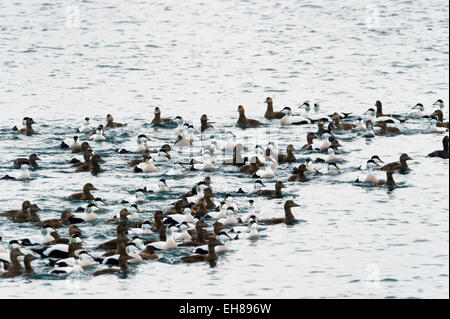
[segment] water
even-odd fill
[[[160,164],[160,172],[145,176],[133,173],[125,164],[133,155],[117,155],[113,151],[142,132],[148,135],[154,147],[176,140],[173,131],[149,127],[154,107],[161,106],[163,117],[179,115],[199,126],[200,114],[206,113],[216,127],[233,130],[239,138],[248,137],[249,144],[266,143],[266,130],[272,131],[281,150],[290,142],[299,149],[306,141],[305,135],[316,126],[282,127],[275,121],[262,128],[243,131],[234,128],[239,104],[245,105],[248,117],[263,118],[266,95],[274,99],[276,110],[307,100],[320,101],[324,112],[345,111],[361,114],[378,99],[382,100],[385,112],[406,113],[419,101],[432,113],[431,103],[442,98],[448,111],[448,2],[442,1],[375,1],[370,5],[356,1],[288,2],[269,3],[257,1],[180,2],[168,1],[150,4],[144,1],[111,2],[107,1],[52,1],[7,1],[0,4],[1,51],[0,104],[0,176],[17,174],[11,165],[15,158],[38,153],[42,165],[28,182],[4,181],[0,183],[1,210],[18,208],[25,199],[39,204],[41,220],[58,217],[63,209],[75,209],[80,205],[65,200],[70,193],[78,192],[87,180],[100,190],[94,193],[106,200],[108,210],[101,215],[102,221],[80,226],[87,237],[84,247],[89,250],[114,235],[114,226],[103,224],[103,220],[118,212],[122,206],[118,203],[136,188],[155,183],[168,167]],[[268,227],[258,241],[239,240],[230,244],[232,250],[221,255],[215,268],[205,264],[184,265],[178,258],[189,253],[189,248],[160,254],[161,259],[134,267],[125,279],[109,276],[92,278],[90,268],[78,278],[50,276],[42,261],[33,262],[38,277],[30,279],[17,278],[0,280],[0,297],[28,297],[203,298],[207,297],[288,298],[415,298],[448,297],[449,252],[448,247],[448,160],[424,158],[426,154],[441,147],[442,134],[426,134],[427,120],[407,122],[398,126],[404,133],[393,137],[377,137],[370,142],[349,132],[339,136],[343,149],[342,174],[336,177],[320,176],[305,184],[287,183],[285,199],[257,199],[257,206],[263,218],[283,216],[283,202],[290,197],[302,205],[293,212],[302,222],[294,226],[277,225]],[[74,173],[67,163],[73,156],[57,148],[61,140],[70,138],[85,116],[91,117],[93,124],[104,123],[106,113],[112,113],[116,121],[130,123],[125,129],[106,130],[107,142],[92,147],[105,159],[102,174]],[[375,153],[386,162],[396,161],[400,153],[409,153],[411,173],[393,175],[399,187],[394,190],[356,186],[351,182],[362,175],[353,169]],[[143,219],[150,218],[155,210],[168,207],[174,199],[204,177],[207,173],[188,173],[183,178],[167,179],[172,192],[161,196],[151,195],[142,205]],[[217,199],[240,187],[251,188],[254,180],[227,167],[210,174]],[[35,234],[36,228],[28,224],[13,224],[2,217],[0,231],[5,241]],[[17,137],[9,128],[19,124],[24,116],[31,116],[38,124],[34,127],[41,135]],[[277,171],[277,179],[286,181],[293,166],[284,164]],[[234,201],[246,212],[248,196],[236,196]],[[296,151],[298,161],[324,156]],[[67,236],[67,229],[59,229],[61,236]],[[323,172],[327,166],[316,164]]]

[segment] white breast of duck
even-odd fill
[[[147,245],[153,247],[154,249],[161,250],[167,250],[176,249],[178,246],[175,240],[172,235],[172,231],[171,226],[168,226],[166,230],[166,241],[160,241],[151,243]]]
[[[17,179],[20,180],[26,180],[31,178],[29,170],[30,166],[27,164],[22,164],[21,167],[21,171]]]
[[[275,174],[272,169],[272,162],[270,161],[266,161],[265,164],[265,169],[263,170],[261,169],[256,172],[256,176],[267,179],[275,177]]]
[[[227,217],[219,219],[218,221],[224,225],[226,226],[230,226],[237,225],[238,223],[238,221],[234,215],[234,211],[232,207],[228,207],[226,211],[227,215]]]

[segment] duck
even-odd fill
[[[31,176],[29,170],[32,167],[29,165],[30,164],[24,163],[19,167],[21,168],[21,172],[17,178],[17,180],[27,180],[31,178]]]
[[[177,248],[178,246],[175,240],[172,235],[173,231],[172,232],[172,227],[170,224],[166,229],[166,241],[159,241],[151,243],[147,245],[157,250],[169,250]]]
[[[433,106],[435,106],[439,107],[442,112],[444,109],[444,103],[442,99],[438,99],[437,101],[433,103]]]
[[[243,106],[241,105],[238,106],[239,117],[237,122],[236,125],[237,126],[243,129],[247,128],[258,127],[262,125],[263,124],[259,121],[252,119],[250,119],[246,118],[245,114],[245,110]]]
[[[439,157],[443,159],[449,159],[449,136],[445,136],[442,141],[443,146],[443,150],[437,150],[427,155],[427,157]]]
[[[148,146],[149,138],[144,134],[139,134],[136,141],[136,145],[134,149],[130,149],[124,148],[119,149],[116,151],[120,154],[139,153],[144,153],[142,152],[148,151],[149,145]]]
[[[31,118],[26,118],[25,123],[25,128],[18,130],[18,134],[24,135],[28,135],[28,136],[32,135],[36,133],[33,129],[32,126],[32,124],[35,124],[34,120]]]
[[[399,170],[402,172],[405,172],[408,168],[407,161],[413,159],[410,157],[405,153],[404,153],[400,155],[400,157],[399,162],[394,162],[384,165],[381,169],[387,171],[385,170],[390,170],[394,171]]]
[[[54,229],[58,228],[64,225],[68,225],[70,224],[69,219],[69,217],[73,216],[73,215],[70,211],[66,210],[61,213],[61,218],[59,219],[48,219],[37,223],[37,224],[34,225],[38,227],[43,227],[47,225]]]
[[[386,118],[381,120],[387,122],[392,123],[396,123],[404,121],[403,117],[400,115],[394,114],[384,115],[382,109],[382,105],[381,101],[377,100],[375,104],[376,110],[376,118]]]
[[[202,133],[205,132],[213,131],[214,129],[214,127],[212,125],[208,124],[208,119],[206,114],[203,114],[200,119],[201,124],[201,128],[200,130]]]
[[[296,158],[293,152],[295,151],[295,149],[292,144],[288,144],[286,148],[286,154],[278,154],[278,163],[289,163],[296,162]]]
[[[251,218],[252,218],[256,221],[260,222],[262,220],[256,212],[256,208],[255,201],[251,199],[251,200],[247,201],[249,202],[249,206],[247,214],[241,217],[242,224],[243,223],[248,223]]]
[[[380,165],[372,159],[369,159],[366,164],[367,172],[368,172],[366,177],[363,183],[376,185],[378,184],[378,180],[373,172],[373,169],[379,167]]]
[[[25,213],[30,206],[31,206],[31,202],[27,200],[26,200],[22,202],[22,204],[21,209],[11,210],[6,211],[0,214],[0,216],[9,217],[13,217],[19,214]]]
[[[98,190],[90,183],[86,183],[83,187],[83,191],[80,193],[76,193],[69,196],[68,199],[71,201],[76,201],[74,200],[81,201],[85,201],[89,200],[90,201],[95,199],[93,195],[89,192],[91,191]]]
[[[283,218],[278,218],[266,219],[262,221],[264,224],[271,225],[283,223],[290,225],[295,224],[296,220],[291,210],[294,207],[299,207],[300,205],[291,200],[287,200],[284,205],[285,217]]]
[[[16,215],[12,218],[13,222],[17,223],[30,222],[39,222],[40,220],[39,215],[36,213],[41,210],[41,209],[35,204],[30,205],[30,206],[25,213],[21,213]]]
[[[270,179],[275,177],[276,176],[273,170],[272,169],[272,162],[270,161],[266,161],[265,164],[265,169],[260,169],[257,171],[255,173],[252,177],[255,178]]]
[[[172,214],[163,219],[163,224],[179,225],[180,224],[184,222],[189,223],[194,223],[194,216],[193,218],[192,213],[193,211],[192,206],[185,206],[183,210],[183,214]]]
[[[68,265],[64,266],[58,266],[57,268],[50,271],[50,274],[58,274],[56,275],[63,274],[73,274],[71,273],[78,274],[84,272],[84,271],[83,267],[79,258],[70,257],[72,258],[63,259],[65,260],[60,262],[60,265],[63,265],[70,260],[70,262],[73,258],[73,264]]]
[[[340,160],[339,159],[337,155],[336,154],[335,148],[334,147],[330,147],[329,150],[329,154],[330,154],[328,158],[325,161],[328,163],[332,162],[336,162]]]
[[[234,212],[239,212],[239,208],[238,207],[234,201],[234,200],[231,194],[229,193],[227,193],[224,198],[224,201],[225,205],[227,208],[230,207],[232,208]]]
[[[24,117],[22,121],[22,129],[26,128],[26,121],[30,118],[28,117]],[[19,130],[16,124],[12,129],[12,131],[14,131],[18,132]]]
[[[128,210],[129,209],[124,208],[120,210],[120,211],[118,214],[119,217],[117,217],[117,215],[112,218],[105,221],[105,224],[116,223],[125,223],[125,224],[129,221],[128,217],[130,214]]]
[[[285,107],[280,113],[284,114],[284,115],[280,120],[280,124],[283,125],[299,125],[310,124],[311,120],[303,116],[299,115],[294,116],[290,107]]]
[[[88,164],[83,164],[83,165],[76,168],[75,172],[91,172],[92,174],[96,174],[101,171],[101,168],[99,164],[102,160],[100,156],[98,155],[93,155],[90,159]]]
[[[31,254],[29,254],[25,255],[24,259],[24,263],[25,269],[19,268],[14,263],[16,263],[18,257],[22,255],[23,255],[18,249],[17,250],[13,250],[11,253],[11,261],[14,258],[13,267],[10,266],[6,272],[2,274],[2,278],[11,278],[19,276],[31,276],[35,275],[35,272],[32,267],[31,264],[32,261],[37,259],[36,257]]]
[[[178,135],[176,141],[174,142],[174,146],[180,147],[184,147],[193,146],[193,142],[197,140],[194,136],[194,128],[192,125],[186,124],[186,128],[181,131]]]
[[[179,226],[179,228],[181,232],[175,236],[175,239],[179,241],[190,241],[192,240],[192,236],[188,233],[189,226],[187,222],[182,222]]]
[[[151,120],[151,125],[162,124],[166,124],[171,122],[173,120],[169,118],[161,118],[161,111],[159,107],[155,107],[154,112],[154,117],[152,121]]]
[[[74,255],[76,250],[81,248],[81,240],[79,234],[73,234],[70,239],[70,244],[57,244],[42,248],[36,249],[30,249],[34,252],[42,256],[40,257],[47,258],[52,258],[63,259],[75,256]]]
[[[85,117],[83,125],[79,129],[78,127],[78,132],[81,133],[90,133],[92,131],[92,127],[90,125],[90,119],[89,117]]]
[[[157,187],[152,186],[150,187],[145,186],[144,189],[145,192],[150,193],[156,193],[169,192],[169,187],[167,184],[167,183],[166,179],[162,178],[160,179],[159,179]]]
[[[126,164],[130,167],[134,167],[142,163],[146,162],[147,159],[150,158],[150,153],[146,150],[142,153],[142,157],[131,161]]]
[[[27,238],[24,238],[20,240],[21,244],[24,246],[28,246],[43,245],[48,244],[55,240],[55,238],[50,234],[55,230],[49,225],[47,225],[43,227],[38,235],[34,235]]]
[[[221,149],[227,152],[235,150],[236,144],[234,143],[236,138],[236,135],[232,133],[234,132],[228,131],[225,134],[225,142],[222,146]]]
[[[170,161],[170,155],[165,150],[161,149],[160,149],[155,157],[156,158],[151,157],[153,158],[155,162],[166,162]]]
[[[99,217],[95,212],[94,214],[93,210],[96,206],[96,204],[92,203],[90,203],[85,207],[84,214],[79,217],[78,220],[83,220],[80,222],[83,222],[97,220],[99,219]],[[69,219],[68,219],[71,224],[73,224],[74,218],[69,217]]]
[[[367,127],[365,123],[361,117],[359,118],[358,119],[358,123],[354,128],[355,131],[361,132],[365,132],[367,131]]]
[[[359,166],[358,169],[359,170],[367,170],[369,167],[369,163],[373,163],[370,161],[373,161],[376,165],[377,166],[373,166],[373,164],[370,165],[372,169],[375,169],[380,166],[381,163],[384,163],[378,155],[373,155],[371,158],[364,163]]]
[[[365,133],[364,132],[363,137],[368,138],[374,138],[375,136],[375,134],[373,128],[373,122],[370,120],[366,120],[365,124],[367,129]]]
[[[80,153],[84,153],[90,149],[90,147],[89,143],[85,141],[86,142],[82,142],[80,148],[76,147],[71,150],[71,153],[75,154]],[[70,146],[66,144],[68,146],[63,148],[70,148]],[[64,141],[60,144],[62,145],[65,144]]]
[[[213,238],[208,241],[208,253],[207,255],[201,254],[197,254],[189,256],[184,256],[180,258],[183,261],[187,263],[204,262],[213,262],[217,260],[218,260],[218,256],[215,250],[215,248],[219,243],[218,239]]]
[[[228,206],[226,205],[225,201],[220,202],[220,206],[219,211],[215,211],[209,212],[205,215],[205,218],[219,219],[224,218],[227,216],[227,210]]]
[[[336,129],[341,130],[347,131],[356,128],[356,125],[351,123],[342,123],[340,122],[341,116],[337,113],[335,112],[333,115],[333,119]]]
[[[329,117],[323,114],[321,114],[320,105],[317,101],[313,105],[313,113],[310,113],[311,109],[310,105],[309,104],[310,102],[308,100],[308,106],[305,105],[305,109],[307,117],[311,122],[311,123],[315,123],[320,121],[324,122],[328,122],[329,121]],[[348,116],[352,113],[339,113],[339,115],[343,118],[349,117]]]
[[[234,215],[235,211],[234,212],[233,207],[227,207],[226,212],[226,217],[223,217],[217,221],[225,226],[232,226],[237,225],[239,221],[238,220]]]
[[[329,148],[332,146],[332,143],[335,139],[335,137],[330,135],[329,133],[324,133],[323,132],[322,137],[324,140],[319,149],[320,152],[327,153]]]
[[[113,128],[122,127],[128,125],[125,123],[118,123],[114,122],[113,118],[111,114],[107,114],[106,118],[107,120],[107,122],[106,127]]]
[[[93,152],[92,149],[89,148],[83,152],[83,158],[84,162],[82,161],[77,160],[79,159],[74,158],[70,161],[71,165],[70,167],[72,167],[77,168],[82,166],[89,167],[91,158],[93,156]]]
[[[134,257],[129,256],[124,253],[119,256],[119,268],[110,268],[97,271],[93,273],[94,277],[102,275],[112,274],[123,273],[127,272],[129,268],[128,265],[128,260],[132,259]]]
[[[438,127],[444,127],[448,129],[449,127],[449,123],[448,121],[444,122],[443,112],[440,110],[436,110],[432,113],[432,117],[433,116],[437,117],[438,121],[436,125]]]
[[[446,132],[449,130],[445,127],[440,126],[442,127],[436,126],[438,125],[438,121],[436,117],[432,117],[432,118],[430,122],[430,127],[428,131],[428,133],[441,133]]]
[[[316,174],[319,172],[313,167],[311,157],[310,159],[309,157],[305,159],[305,165],[306,169],[305,173],[310,174]]]
[[[264,116],[265,118],[270,120],[273,119],[281,119],[285,114],[281,112],[274,112],[273,107],[273,101],[271,97],[267,97],[265,101],[266,105],[267,103],[267,108]]]
[[[173,168],[168,170],[165,175],[170,176],[179,176],[184,174],[185,168],[181,163],[177,161],[173,164]]]
[[[69,147],[73,152],[73,150],[77,150],[80,151],[81,149],[81,143],[79,142],[79,138],[78,136],[74,136],[73,138],[73,142],[69,145]]]
[[[305,176],[305,172],[307,171],[306,165],[304,164],[300,164],[302,165],[299,165],[297,170],[297,174],[291,176],[288,180],[289,182],[293,182],[297,181],[302,182],[306,182],[310,180]]]
[[[22,164],[27,164],[31,167],[33,168],[37,168],[39,166],[36,161],[41,159],[34,153],[30,155],[28,159],[26,158],[17,158],[14,162],[13,164],[16,169],[20,169]]]
[[[131,235],[148,235],[153,233],[152,228],[151,222],[149,221],[144,221],[140,226],[139,228],[134,227],[128,229],[128,233]]]
[[[408,118],[413,118],[418,119],[426,117],[429,117],[424,114],[424,107],[422,103],[417,103],[414,107],[410,108],[413,110],[418,109],[417,111],[412,112],[407,115]]]
[[[378,181],[378,182],[376,185],[376,186],[381,187],[388,186],[386,187],[392,188],[397,187],[397,185],[393,178],[393,175],[394,171],[389,169],[387,170],[386,171],[386,177],[387,175],[386,181],[382,180]]]
[[[341,169],[336,163],[332,162],[331,162],[329,163],[328,164],[327,173],[330,175],[336,175],[340,173]]]
[[[318,137],[317,136],[315,133],[311,132],[310,131],[307,135],[306,140],[307,138],[307,144],[303,145],[302,148],[302,149],[307,150],[313,150],[314,139]]]
[[[158,170],[154,164],[153,165],[154,161],[153,158],[149,157],[147,157],[143,163],[139,164],[134,168],[134,172],[139,173],[143,172],[144,173],[148,173],[157,172]]]
[[[387,123],[383,121],[380,121],[378,122],[374,125],[381,128],[381,131],[380,129],[379,134],[391,134],[400,133],[400,129],[399,129],[395,127],[387,126]]]
[[[273,190],[261,189],[256,191],[256,195],[259,196],[280,197],[282,197],[282,193],[281,189],[285,187],[281,181],[277,181],[275,184],[275,189]]]
[[[103,125],[99,125],[95,133],[90,136],[89,139],[89,140],[98,142],[105,141],[106,139],[104,135],[104,132]]]
[[[140,188],[136,190],[135,190],[133,195],[128,197],[127,197],[121,201],[121,204],[127,204],[142,203],[147,197],[147,193],[145,189],[141,188]]]
[[[137,204],[132,204],[130,207],[130,208],[133,212],[134,213],[129,212],[128,216],[127,214],[127,219],[131,221],[136,221],[140,219],[139,213],[140,215],[141,213],[141,211]],[[120,218],[120,213],[119,216],[115,216],[119,218]]]

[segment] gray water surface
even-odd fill
[[[87,237],[83,246],[90,251],[98,244],[114,237],[116,227],[102,223],[123,208],[120,201],[138,188],[156,183],[170,165],[158,165],[159,172],[146,175],[133,173],[125,164],[136,155],[116,155],[115,150],[145,132],[154,148],[175,142],[174,130],[149,127],[155,105],[161,107],[163,117],[179,115],[198,126],[201,114],[206,113],[215,127],[235,132],[239,141],[248,138],[249,145],[262,144],[275,137],[280,151],[290,144],[295,145],[298,160],[326,156],[299,150],[306,141],[306,132],[317,130],[315,125],[281,127],[278,121],[267,122],[263,118],[266,96],[272,96],[277,110],[285,106],[294,107],[305,100],[320,101],[324,114],[340,111],[362,114],[378,99],[382,101],[386,112],[406,114],[418,102],[424,103],[427,115],[435,110],[431,103],[442,98],[448,119],[448,1],[374,1],[369,5],[360,1],[287,1],[272,3],[264,1],[191,1],[184,3],[173,1],[53,1],[48,3],[34,1],[3,1],[0,6],[0,176],[17,174],[12,165],[13,159],[37,153],[42,160],[29,181],[0,181],[1,211],[18,208],[26,198],[41,207],[40,219],[57,218],[64,209],[74,210],[81,204],[68,202],[67,196],[80,190],[86,181],[92,182],[99,190],[94,193],[106,201],[107,206],[99,221],[80,226]],[[230,243],[231,250],[221,255],[215,267],[205,264],[182,264],[178,258],[191,253],[189,248],[159,253],[160,259],[132,267],[126,278],[111,276],[91,277],[94,269],[88,269],[79,277],[51,276],[43,261],[33,262],[37,277],[0,280],[0,298],[71,298],[78,297],[149,298],[441,298],[449,296],[448,160],[424,157],[430,152],[441,148],[442,134],[426,134],[429,120],[412,120],[398,125],[403,134],[367,140],[351,132],[337,135],[343,145],[339,176],[318,176],[305,184],[287,183],[284,199],[255,199],[262,218],[282,217],[285,199],[293,199],[302,206],[293,210],[295,216],[303,221],[293,226],[280,225],[268,226],[257,241],[239,240]],[[88,115],[94,125],[104,123],[107,112],[113,114],[116,121],[129,123],[127,127],[106,131],[107,142],[90,144],[105,160],[101,174],[74,173],[67,163],[74,156],[57,148],[64,138],[67,142]],[[206,176],[210,175],[217,200],[239,188],[252,189],[254,179],[236,173],[237,169],[228,167],[207,174],[190,172],[179,178],[167,178],[171,191],[163,195],[150,195],[141,206],[143,220],[150,219],[156,210],[169,208],[176,198]],[[365,175],[355,168],[376,153],[386,162],[396,161],[402,152],[411,156],[410,173],[393,175],[399,187],[393,190],[355,185],[352,181]],[[30,224],[14,224],[4,217],[0,221],[0,233],[6,245],[9,240],[34,235],[38,229]],[[243,131],[234,127],[239,103],[246,107],[247,116],[265,121],[265,127]],[[35,136],[17,136],[10,127],[20,124],[23,116],[31,116],[37,123]],[[271,188],[276,180],[287,181],[294,164],[282,164],[276,172],[277,178],[266,182]],[[235,195],[235,202],[246,213],[249,195]],[[325,173],[327,165],[315,164]],[[67,229],[58,229],[62,236],[67,236]]]

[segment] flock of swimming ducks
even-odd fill
[[[206,114],[201,116],[199,129],[179,116],[172,118],[163,118],[159,107],[155,108],[151,125],[174,130],[176,138],[173,145],[165,144],[155,149],[151,147],[149,138],[144,134],[139,134],[134,144],[116,150],[118,154],[136,154],[140,156],[126,164],[138,175],[159,172],[161,164],[173,166],[156,185],[135,190],[134,195],[124,199],[120,204],[124,206],[117,214],[103,222],[115,228],[116,236],[89,251],[82,247],[87,238],[81,228],[92,221],[102,219],[100,212],[105,210],[105,202],[91,193],[98,190],[90,181],[82,187],[82,191],[68,196],[67,201],[86,204],[72,212],[68,210],[61,212],[60,218],[41,220],[39,216],[40,206],[25,199],[21,208],[6,211],[0,214],[4,223],[6,218],[15,223],[31,223],[40,229],[37,233],[26,238],[11,239],[5,248],[0,237],[0,273],[3,278],[37,275],[31,266],[34,259],[45,259],[48,269],[41,273],[62,274],[80,273],[95,265],[100,265],[101,269],[93,272],[93,276],[127,272],[129,266],[156,259],[161,252],[186,247],[192,247],[192,254],[180,258],[184,262],[216,262],[221,252],[227,251],[233,241],[243,239],[256,239],[264,229],[260,225],[288,224],[293,226],[297,221],[291,209],[300,206],[291,199],[284,202],[284,216],[267,219],[260,218],[253,197],[282,198],[287,183],[306,183],[321,174],[337,175],[342,172],[338,164],[340,143],[337,132],[344,131],[352,132],[364,138],[398,135],[401,131],[395,125],[411,119],[430,121],[429,133],[442,133],[448,131],[448,121],[444,121],[444,102],[438,99],[433,105],[434,111],[427,115],[421,102],[414,106],[408,115],[384,114],[380,100],[360,116],[356,117],[348,113],[323,114],[318,103],[305,102],[297,106],[298,113],[294,114],[291,107],[286,107],[279,111],[274,111],[272,98],[267,97],[264,118],[269,121],[279,121],[280,125],[306,125],[317,126],[317,130],[307,133],[305,146],[288,144],[285,153],[280,152],[273,140],[265,147],[258,145],[249,154],[243,145],[235,142],[235,135],[230,131],[226,132],[225,142],[220,144],[215,140],[203,140],[202,136],[218,130],[210,124]],[[169,192],[167,180],[181,176],[187,171],[201,171],[212,172],[219,170],[221,166],[234,166],[237,171],[255,179],[252,190],[230,190],[223,199],[217,199],[214,193],[211,179],[208,175],[176,198],[170,209],[154,211],[152,220],[141,220],[139,204],[148,199],[148,194]],[[82,159],[72,158],[69,163],[75,172],[89,172],[95,175],[102,171],[101,164],[104,160],[93,149],[93,144],[108,141],[105,131],[120,127],[126,128],[127,124],[115,122],[112,116],[108,113],[106,125],[91,126],[90,119],[86,118],[71,142],[62,141],[59,147],[72,153],[83,155]],[[377,154],[357,168],[368,173],[364,179],[357,179],[353,183],[392,188],[397,186],[393,178],[394,172],[409,173],[407,161],[412,159],[406,154],[400,154],[398,162],[385,164]],[[297,149],[310,153],[327,154],[328,158],[303,158],[286,181],[277,180],[273,189],[265,187],[264,180],[276,179],[277,166],[299,162],[294,153]],[[29,170],[40,169],[38,154],[32,154],[27,158],[19,158],[13,161],[13,167],[22,171],[17,177],[6,175],[1,180],[26,180],[31,178]],[[239,115],[236,126],[245,129],[263,126],[263,121],[247,118],[243,105],[237,107]],[[12,128],[19,134],[30,136],[36,134],[32,126],[35,122],[31,117],[25,117],[21,128]],[[449,158],[448,135],[442,139],[443,148],[426,155],[430,157]],[[238,207],[233,199],[233,194],[246,194],[251,198],[246,208]],[[190,156],[183,158],[177,157],[173,149],[190,149]],[[326,174],[312,167],[318,162],[326,163],[328,167]],[[386,180],[379,180],[375,174],[376,170],[385,171]],[[229,154],[220,162],[217,155]],[[192,152],[193,146],[198,146],[198,153]],[[60,236],[63,230],[69,237]]]

